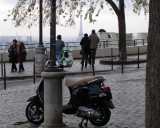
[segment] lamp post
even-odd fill
[[[51,61],[50,63],[44,70],[41,74],[41,75],[44,79],[44,122],[41,126],[41,128],[60,128],[65,127],[65,124],[63,123],[62,112],[62,79],[63,79],[65,74],[62,69],[57,66],[56,65],[56,0],[50,0],[51,9],[50,28],[50,57]]]
[[[43,22],[42,8],[43,4],[42,6],[43,2],[43,0],[39,0],[39,44],[37,48],[36,47],[35,60],[35,73],[38,75],[40,75],[43,70],[44,67],[46,62],[46,57],[45,52],[46,50],[44,46],[43,45],[43,24],[42,26]]]
[[[42,21],[43,17],[42,16],[42,4],[43,0],[40,0],[39,5],[39,47],[43,47],[43,35],[42,32],[43,34]]]
[[[56,0],[51,0],[51,14],[50,29],[50,54],[51,62],[51,66],[56,66]]]

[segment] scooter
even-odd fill
[[[112,101],[112,95],[110,87],[104,85],[104,83],[105,79],[101,76],[96,76],[94,77],[86,78],[79,80],[71,79],[67,79],[64,84],[68,87],[70,94],[70,98],[69,102],[65,105],[63,105],[63,113],[66,114],[72,114],[83,119],[82,120],[79,124],[80,128],[84,126],[83,125],[87,126],[89,120],[93,125],[98,126],[103,126],[107,124],[110,119],[111,114],[110,109],[116,108],[115,107]],[[43,77],[40,82],[39,86],[36,91],[36,95],[35,95],[31,97],[26,101],[30,103],[26,106],[26,116],[27,118],[31,123],[39,125],[39,124],[43,123],[44,119],[44,82]],[[86,121],[85,123],[83,122]]]

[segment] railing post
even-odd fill
[[[139,67],[139,46],[138,48],[138,69]]]
[[[135,39],[134,41],[134,47],[136,44]]]
[[[108,39],[106,42],[106,47],[108,47]]]
[[[124,66],[123,61],[123,49],[121,50],[122,52],[122,75],[123,73],[123,64]]]
[[[33,82],[35,85],[35,58],[34,56],[33,63]]]
[[[143,46],[145,43],[144,38],[143,40]]]
[[[113,71],[113,49],[111,47],[111,62],[112,60],[111,67]]]
[[[103,41],[103,48],[105,48],[105,41]]]
[[[1,54],[1,76],[3,76],[3,54]]]
[[[6,70],[5,61],[4,64],[4,90],[6,90]]]

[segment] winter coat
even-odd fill
[[[93,33],[95,34],[91,34],[89,37],[90,41],[90,48],[93,49],[97,49],[98,48],[98,44],[100,40],[96,33]]]
[[[84,49],[84,54],[90,54],[90,44],[89,37],[83,37],[81,40],[80,44],[82,49],[83,51]]]
[[[17,45],[11,45],[9,49],[8,48],[9,55],[8,56],[9,58],[9,62],[13,63],[17,63],[17,55],[16,48],[17,50]]]
[[[18,45],[17,48],[17,61],[20,62],[24,62],[26,59],[26,53],[27,55],[26,50],[26,49],[24,45],[22,44],[20,45]]]

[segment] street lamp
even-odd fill
[[[56,0],[51,0],[51,13],[50,28],[50,56],[51,62],[50,66],[53,67],[54,66],[55,68],[56,64]]]
[[[47,65],[41,74],[41,75],[44,79],[44,122],[41,126],[40,128],[60,128],[65,127],[65,124],[63,123],[62,110],[62,81],[65,75],[65,72],[58,66],[56,66],[56,0],[50,0],[51,7],[50,30],[50,58],[51,60],[49,65]]]
[[[40,0],[39,5],[39,47],[43,47],[43,40],[42,42],[43,37],[42,30],[43,32],[42,25],[42,18],[43,20],[42,13],[42,6],[43,0]]]
[[[56,0],[51,0],[50,3],[51,8],[50,12],[51,10],[50,21],[50,63],[45,69],[45,71],[54,71],[52,72],[57,71],[55,72],[59,71],[62,71],[62,67],[61,69],[60,67],[56,65]]]
[[[45,53],[46,49],[43,45],[43,40],[42,42],[43,37],[42,32],[42,25],[43,21],[42,14],[42,6],[43,0],[39,0],[39,44],[37,48],[36,47],[35,58],[35,73],[37,74],[41,74],[42,70],[43,71],[46,61],[46,57]]]

